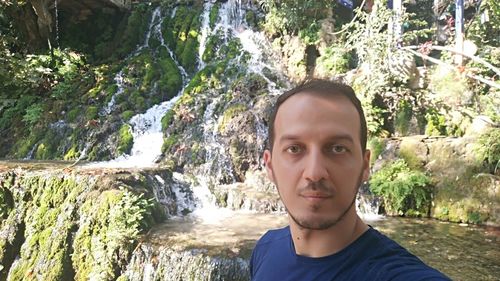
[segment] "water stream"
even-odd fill
[[[161,152],[161,147],[163,143],[163,134],[161,130],[161,119],[167,111],[171,109],[184,91],[188,81],[188,76],[184,68],[179,64],[171,50],[167,46],[161,33],[161,25],[163,20],[160,7],[158,7],[154,10],[143,45],[142,43],[133,54],[136,55],[143,49],[149,47],[149,41],[152,35],[159,40],[162,46],[166,48],[181,73],[183,86],[176,96],[169,100],[153,106],[143,113],[138,114],[132,117],[129,122],[132,128],[133,144],[130,155],[123,155],[110,161],[88,164],[91,168],[102,167],[113,167],[117,168],[136,167],[151,167],[156,165],[157,159]],[[116,97],[124,92],[123,69],[115,76],[115,80],[117,87],[116,93],[112,96],[111,100],[103,110],[104,114],[109,114],[113,110]]]

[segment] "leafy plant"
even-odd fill
[[[371,177],[370,186],[371,191],[375,194],[383,197],[385,209],[390,213],[401,215],[426,215],[429,209],[431,196],[429,186],[430,182],[430,178],[422,172],[410,169],[404,160],[399,159],[385,166]]]
[[[478,154],[478,158],[483,161],[490,173],[495,174],[500,174],[500,129],[496,128],[493,128],[484,133],[480,136],[476,145],[476,150]]]
[[[31,127],[32,126],[36,124],[40,119],[42,115],[44,110],[42,105],[37,103],[30,106],[26,109],[26,112],[22,119],[25,123]]]

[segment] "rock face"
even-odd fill
[[[373,166],[374,173],[386,163],[393,161],[398,158],[404,158],[410,167],[425,171],[431,176],[433,183],[431,217],[457,222],[464,222],[500,225],[500,179],[496,175],[488,173],[485,169],[483,159],[478,158],[478,137],[448,138],[442,138],[419,136],[414,136],[391,140],[388,140],[379,160]]]
[[[0,171],[0,207],[2,220],[0,222],[0,280],[34,280],[39,277],[45,280],[85,280],[97,278],[99,280],[114,280],[120,269],[127,264],[129,255],[137,243],[138,235],[147,230],[156,222],[162,220],[169,211],[152,201],[154,194],[148,181],[156,176],[165,178],[166,183],[169,179],[169,173],[165,171],[137,172],[116,172],[90,171],[75,173],[57,166],[51,171],[31,171],[20,169],[8,172]]]
[[[16,21],[18,28],[24,32],[28,42],[36,49],[42,47],[47,47],[47,41],[50,40],[55,47],[54,41],[56,29],[55,12],[56,6],[59,12],[66,12],[72,20],[83,20],[97,10],[101,9],[116,10],[128,10],[131,6],[131,0],[84,0],[80,1],[72,0],[31,0],[24,4],[16,4],[9,8]]]

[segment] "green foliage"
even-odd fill
[[[429,187],[430,181],[429,177],[423,173],[409,168],[404,160],[400,159],[385,166],[371,177],[370,184],[370,189],[374,194],[382,196],[384,200],[384,204],[386,211],[394,214],[403,215],[427,215],[430,205],[430,191]]]
[[[370,137],[368,140],[367,145],[367,149],[371,150],[371,154],[370,163],[373,164],[377,160],[384,150],[385,146],[385,145],[384,141],[379,138],[375,137]]]
[[[34,125],[39,121],[42,116],[44,110],[43,109],[43,105],[41,104],[33,104],[27,108],[22,120],[30,127]]]
[[[402,100],[399,105],[398,108],[394,122],[395,132],[396,132],[403,136],[407,135],[409,130],[410,123],[413,113],[411,104],[408,101]]]
[[[316,71],[320,76],[329,77],[344,73],[349,70],[349,66],[351,59],[351,55],[345,47],[333,45],[326,48],[321,56],[317,59],[316,64]]]
[[[314,45],[318,43],[319,41],[319,37],[318,33],[320,29],[320,25],[316,22],[313,22],[305,28],[300,30],[299,33],[299,38],[307,45]]]
[[[80,209],[80,227],[75,236],[72,260],[76,275],[74,280],[115,280],[119,273],[114,269],[118,266],[124,267],[128,261],[128,257],[134,248],[139,233],[147,228],[150,221],[153,204],[150,200],[144,198],[142,194],[137,195],[126,189],[108,190],[101,193],[98,198],[87,200]]]
[[[268,10],[266,14],[266,20],[264,24],[264,29],[270,34],[297,34],[302,30],[310,29],[304,33],[311,35],[314,31],[313,30],[317,31],[317,27],[310,27],[316,22],[324,18],[328,15],[328,10],[332,8],[333,1],[320,0],[322,1],[313,0],[295,1],[290,0],[282,1],[262,0],[261,5],[266,6]]]
[[[130,153],[130,151],[133,145],[133,136],[131,132],[131,126],[127,124],[123,124],[119,130],[118,151],[121,154],[126,153]]]
[[[433,92],[437,94],[440,99],[448,105],[460,105],[462,102],[462,98],[465,92],[468,90],[467,79],[457,71],[452,70],[438,65],[430,75],[430,80],[429,87]]]
[[[500,174],[500,129],[496,128],[492,128],[480,136],[475,147],[477,154],[477,156],[485,165],[491,174]]]
[[[444,116],[440,114],[434,110],[429,110],[429,111],[426,115],[427,124],[426,129],[425,131],[426,135],[433,136],[442,136],[447,135],[447,131],[446,120],[445,116]]]
[[[500,40],[499,36],[492,36],[493,34],[497,34],[500,29],[500,3],[495,0],[486,0],[479,2],[482,4],[479,8],[479,12],[470,25],[467,30],[467,38],[473,40],[480,46],[486,45],[495,46],[500,46]],[[487,21],[483,21],[486,17]],[[483,16],[479,15],[483,14]]]

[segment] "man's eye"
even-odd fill
[[[286,150],[288,152],[292,154],[297,154],[301,152],[301,150],[300,146],[296,145],[291,145],[293,146],[289,146]]]
[[[331,149],[333,153],[338,154],[347,152],[347,148],[341,145],[333,145]]]

